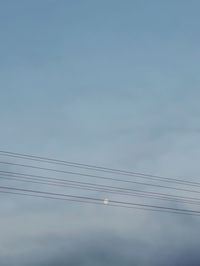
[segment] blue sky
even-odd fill
[[[158,1],[149,2],[144,1],[80,1],[1,1],[1,48],[0,52],[1,60],[0,64],[1,72],[1,110],[3,126],[2,135],[2,145],[6,148],[47,154],[52,147],[52,155],[64,156],[68,157],[74,156],[83,161],[83,154],[79,157],[76,150],[82,145],[92,149],[92,153],[98,154],[98,143],[106,143],[105,147],[115,139],[112,149],[120,142],[120,138],[129,146],[135,141],[140,142],[141,138],[155,138],[161,134],[172,133],[179,129],[183,128],[187,131],[198,130],[196,120],[199,109],[198,105],[199,33],[198,1],[169,1],[165,3]],[[75,151],[74,155],[68,154],[65,148],[72,142]],[[23,134],[23,143],[19,142]],[[121,152],[126,153],[126,148]],[[93,160],[93,156],[88,160]]]
[[[26,1],[0,0],[0,119],[1,123],[0,138],[1,149],[60,158],[69,160],[171,176],[198,177],[200,172],[199,159],[200,153],[199,137],[200,57],[200,34],[199,1],[171,0],[167,1],[121,0],[82,1],[54,0],[32,0]],[[68,207],[72,218],[66,225],[65,221],[66,217],[62,212],[67,207],[61,204],[57,211],[52,211],[51,204],[43,203],[39,206],[29,199],[26,203],[5,199],[8,203],[3,202],[0,206],[5,213],[2,224],[7,226],[0,247],[0,257],[7,258],[12,247],[22,239],[24,244],[18,248],[13,259],[21,264],[24,253],[27,260],[33,259],[33,265],[51,265],[48,259],[55,262],[57,257],[62,257],[59,266],[70,260],[72,265],[84,265],[91,257],[90,251],[95,239],[83,236],[89,246],[84,255],[80,253],[80,262],[74,261],[74,250],[81,248],[83,243],[74,232],[78,232],[82,235],[92,227],[95,236],[102,231],[113,231],[109,237],[120,245],[124,245],[126,250],[121,257],[120,265],[128,265],[133,258],[128,247],[130,243],[134,246],[141,244],[141,251],[151,244],[151,248],[146,251],[152,259],[152,265],[161,265],[158,253],[169,259],[172,265],[177,261],[183,263],[180,258],[184,252],[180,236],[184,237],[188,243],[187,248],[191,250],[189,258],[197,258],[197,262],[190,261],[190,265],[199,265],[200,258],[193,247],[198,246],[200,241],[194,237],[199,223],[191,228],[191,222],[170,217],[167,221],[152,214],[141,214],[133,217],[133,213],[109,212],[102,210],[101,215],[108,217],[103,222],[98,209]],[[41,250],[55,256],[55,261],[50,255],[42,261],[34,261],[37,248],[31,253],[32,246],[37,246],[41,239],[49,239],[48,247],[42,244]],[[107,252],[105,240],[101,239],[96,244],[103,254]],[[171,242],[175,243],[173,247],[178,252],[168,255],[164,252]],[[70,229],[72,245],[70,250],[64,240]],[[145,258],[138,255],[136,262],[140,265],[148,265]],[[90,261],[91,265],[99,265],[99,257],[94,255]],[[60,254],[59,247],[66,248],[70,254]],[[56,223],[56,217],[60,217],[59,230],[54,230]],[[23,231],[21,226],[26,220],[30,222]],[[112,247],[107,247],[116,256],[118,251]],[[125,219],[119,217],[125,217],[134,224],[133,229]],[[146,229],[146,219],[150,220],[150,230]],[[92,213],[98,217],[87,222]],[[11,230],[13,218],[17,227]],[[40,229],[38,234],[32,218]],[[156,254],[156,246],[155,242],[159,243],[159,250]],[[75,226],[72,219],[80,219]],[[114,259],[109,265],[118,265]],[[54,240],[59,249],[53,247]],[[52,261],[52,265],[59,265]],[[13,212],[16,207],[18,212]],[[13,265],[11,260],[8,265]],[[8,212],[12,210],[13,215]]]

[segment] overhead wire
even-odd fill
[[[154,193],[149,193],[145,191],[140,192],[140,191],[135,190],[135,192],[124,192],[120,190],[112,189],[105,188],[100,186],[94,186],[81,184],[63,183],[55,181],[44,181],[40,179],[27,177],[23,176],[18,176],[12,175],[14,176],[5,175],[7,176],[0,176],[0,179],[17,181],[20,182],[30,183],[35,184],[40,184],[58,187],[65,188],[74,188],[84,190],[100,192],[104,192],[108,194],[108,195],[111,194],[123,196],[129,196],[134,197],[154,199],[158,200],[167,201],[179,202],[191,204],[196,205],[200,205],[200,198],[185,197],[181,197],[159,193],[153,194]]]
[[[99,205],[103,205],[100,203],[93,202],[80,200],[71,199],[67,199],[54,197],[48,196],[37,195],[25,193],[16,192],[6,191],[0,190],[0,194],[9,194],[14,195],[27,196],[35,198],[49,199],[54,200],[59,200],[71,202],[85,203],[90,204]],[[195,216],[200,216],[200,215],[196,214],[192,214],[184,212],[174,211],[163,210],[159,210],[151,208],[137,207],[136,206],[134,207],[127,206],[115,205],[110,204],[106,206],[113,207],[121,208],[138,210],[147,211],[158,212],[162,213],[166,213],[182,215]]]
[[[35,161],[40,162],[44,162],[52,164],[56,164],[61,165],[75,167],[88,170],[101,171],[99,172],[113,173],[122,175],[138,177],[148,179],[154,180],[158,180],[164,182],[170,182],[183,184],[188,185],[196,186],[200,186],[200,182],[196,182],[185,180],[184,179],[167,177],[157,175],[142,173],[144,172],[136,172],[130,171],[111,168],[93,165],[86,164],[55,159],[27,154],[13,152],[0,150],[0,154],[10,157],[23,159]]]
[[[147,193],[142,194],[140,193],[131,193],[117,192],[119,191],[105,189],[89,187],[80,185],[62,185],[58,183],[55,183],[40,181],[35,180],[19,179],[15,177],[0,177],[0,179],[10,180],[35,184],[40,184],[58,187],[72,188],[72,189],[76,188],[77,189],[86,190],[94,192],[103,192],[108,194],[106,195],[112,194],[121,196],[125,196],[141,198],[145,198],[159,200],[165,201],[176,202],[185,203],[195,205],[200,205],[200,199],[197,199],[194,201],[186,199],[178,199],[171,197],[152,196]]]
[[[189,204],[200,205],[200,198],[166,194],[168,193],[162,193],[129,188],[112,186],[72,180],[68,180],[65,178],[59,178],[36,175],[32,175],[24,173],[19,173],[8,171],[0,171],[0,172],[6,176],[0,176],[0,178],[7,180],[13,180],[18,182],[22,182],[55,186],[53,187],[71,188],[109,193],[117,195],[129,196],[175,202],[179,202]],[[173,184],[194,187],[200,187],[200,183],[181,179],[179,178],[172,178],[136,172],[122,170],[98,166],[60,160],[19,153],[4,151],[0,150],[0,155],[8,157],[44,163],[73,167],[93,171],[102,172],[112,174],[147,179],[154,181],[173,183]],[[83,176],[89,178],[93,178],[110,181],[122,182],[127,184],[131,184],[161,188],[185,192],[196,193],[200,194],[200,191],[185,188],[166,186],[159,184],[151,183],[147,183],[106,176],[97,175],[88,173],[61,170],[40,166],[31,165],[22,163],[17,163],[5,161],[0,161],[0,164],[15,166],[30,169],[40,170],[62,174],[65,174],[79,176]],[[65,200],[69,198],[73,201],[90,201],[87,203],[97,203],[102,204],[102,199],[77,195],[73,195],[58,193],[41,191],[22,188],[17,188],[0,186],[0,189],[4,189],[4,191],[0,191],[0,193],[21,194],[31,196],[30,193],[37,193],[33,196],[39,196],[47,198],[66,197]],[[200,215],[200,211],[188,209],[184,209],[162,206],[121,201],[113,200],[109,200],[109,206],[123,205],[118,207],[146,209],[156,211],[161,211],[193,215]]]
[[[15,176],[35,178],[41,180],[49,180],[54,182],[58,182],[62,184],[71,184],[86,185],[100,188],[113,189],[118,191],[133,192],[147,193],[153,195],[166,196],[191,199],[197,199],[193,197],[183,197],[165,193],[161,193],[153,191],[148,191],[124,187],[107,185],[104,184],[104,185],[98,183],[88,182],[84,182],[72,180],[70,179],[47,176],[41,175],[30,174],[26,173],[22,173],[10,171],[4,171],[0,170],[0,174],[11,176]]]
[[[87,203],[99,204],[103,205],[103,199],[102,199],[91,197],[80,196],[68,194],[56,193],[35,190],[16,188],[17,187],[0,186],[0,193],[1,193],[5,191],[11,192],[16,191],[21,193],[27,193],[23,195],[29,194],[29,195],[34,197],[35,195],[51,197],[58,197],[53,199],[56,199],[63,200],[68,199],[84,201],[90,201]],[[193,210],[189,209],[184,209],[168,207],[161,206],[155,205],[144,204],[129,202],[120,201],[110,200],[109,204],[105,206],[117,207],[126,208],[144,208],[147,210],[151,210],[167,212],[190,215],[200,216],[200,211]],[[32,194],[30,195],[30,193],[34,193]]]
[[[130,180],[118,179],[110,177],[101,176],[97,175],[99,176],[84,173],[68,171],[61,170],[50,168],[36,166],[24,164],[15,163],[11,162],[0,161],[0,164],[16,166],[20,166],[20,167],[32,169],[43,170],[51,172],[66,174],[76,175],[77,176],[92,177],[98,179],[108,180],[113,181],[125,183],[137,184],[138,185],[149,186],[167,189],[170,189],[178,191],[188,192],[192,193],[196,193],[200,194],[200,191],[188,189],[174,187],[161,185],[157,184],[147,183],[134,181]]]

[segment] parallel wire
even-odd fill
[[[142,192],[122,192],[119,190],[111,189],[107,189],[100,187],[83,185],[79,185],[77,184],[73,185],[70,183],[64,183],[49,181],[42,181],[36,178],[28,178],[20,176],[0,176],[0,179],[11,180],[17,181],[19,182],[23,182],[35,184],[41,184],[65,188],[77,188],[82,190],[86,190],[94,192],[95,191],[100,192],[104,192],[108,194],[121,195],[135,197],[143,198],[147,198],[165,201],[180,202],[195,205],[200,205],[200,198],[190,198],[184,197],[180,197],[180,198],[168,195],[169,196],[162,196],[158,195],[156,196],[146,192],[140,193]]]
[[[109,173],[113,173],[122,175],[131,176],[154,180],[158,180],[164,182],[176,183],[183,184],[190,186],[200,186],[200,182],[196,182],[185,180],[178,178],[173,178],[156,175],[148,174],[139,172],[135,172],[117,169],[99,166],[86,164],[55,159],[26,154],[12,152],[0,150],[0,154],[10,157],[23,159],[35,161],[40,162],[44,162],[52,164],[62,165],[84,169],[97,171]]]
[[[159,187],[159,188],[170,189],[178,191],[188,192],[192,193],[196,193],[200,194],[200,191],[173,187],[160,185],[156,184],[146,183],[129,180],[118,179],[109,177],[92,175],[78,172],[67,171],[54,169],[50,168],[36,166],[23,164],[14,163],[10,162],[0,161],[0,164],[16,166],[18,166],[31,169],[43,170],[57,173],[68,174],[81,176],[88,177],[94,177],[92,178],[107,180],[119,182],[128,183],[146,186]]]
[[[113,189],[117,191],[134,192],[143,193],[147,193],[152,195],[161,196],[166,196],[170,197],[186,199],[193,200],[199,200],[199,198],[192,197],[178,196],[170,194],[164,193],[154,192],[141,190],[123,187],[107,185],[97,184],[99,183],[86,182],[76,181],[67,179],[51,177],[47,176],[39,175],[35,175],[31,174],[23,173],[8,171],[0,171],[0,174],[11,176],[15,176],[35,178],[41,180],[49,180],[55,182],[59,181],[60,184],[74,184],[91,186],[97,188]]]
[[[20,177],[0,177],[0,179],[10,180],[14,180],[14,181],[30,183],[35,184],[41,184],[59,187],[82,189],[80,190],[86,190],[94,192],[94,191],[99,192],[104,192],[108,194],[120,195],[127,196],[143,198],[147,198],[165,201],[175,202],[179,202],[184,203],[195,205],[200,205],[200,199],[198,199],[195,201],[193,201],[185,199],[178,199],[166,197],[157,196],[147,195],[149,194],[133,193],[128,193],[118,192],[114,190],[111,190],[98,188],[79,185],[62,185],[58,183],[46,182],[34,180],[28,180],[23,178],[25,177],[21,177],[24,179],[17,179]]]
[[[54,186],[76,188],[80,189],[103,192],[121,195],[134,196],[138,197],[151,198],[161,200],[180,202],[198,205],[200,204],[200,199],[193,197],[186,197],[166,194],[166,193],[149,192],[140,190],[117,187],[103,185],[86,182],[81,182],[63,179],[54,178],[34,175],[30,175],[21,173],[7,172],[7,174],[12,174],[12,176],[0,177],[6,179],[11,179],[16,181],[50,185]],[[103,167],[59,160],[18,153],[4,151],[0,151],[0,154],[9,157],[34,161],[45,163],[75,167],[83,169],[101,172],[131,176],[157,181],[172,183],[179,185],[185,185],[195,187],[200,187],[200,183],[176,178],[171,178],[148,174]],[[58,173],[68,174],[95,178],[126,183],[138,184],[139,185],[156,187],[200,194],[200,191],[174,187],[165,186],[156,184],[138,182],[136,181],[128,180],[77,172],[60,170],[38,166],[1,161],[0,164],[4,164],[22,167],[32,169],[43,170]],[[82,196],[57,193],[33,190],[21,188],[17,188],[0,186],[0,189],[13,190],[11,191],[0,191],[0,193],[5,193],[41,197],[74,201],[88,203],[103,204],[101,199]],[[111,200],[109,202],[109,206],[131,208],[148,209],[148,210],[169,212],[181,214],[200,215],[200,211],[185,209],[174,208],[162,206],[119,201]],[[45,181],[37,180],[40,178],[46,178],[52,181]],[[4,172],[5,175],[7,171],[0,171],[0,173]],[[66,184],[61,183],[56,181],[66,182]],[[67,198],[55,198],[58,197],[69,197]],[[29,194],[31,193],[36,193],[37,195]],[[22,192],[28,192],[26,193],[20,193]],[[17,191],[19,192],[12,192]]]
[[[80,196],[68,194],[55,193],[43,191],[24,189],[14,187],[0,186],[0,190],[1,194],[5,190],[9,192],[17,191],[18,194],[22,192],[30,195],[31,197],[30,193],[33,193],[32,196],[38,195],[44,197],[42,196],[55,197],[62,197],[60,198],[53,198],[55,199],[59,199],[63,200],[68,199],[84,201],[89,201],[89,203],[98,204],[98,203],[102,205],[103,205],[103,200],[98,198]],[[187,209],[182,209],[155,205],[141,204],[137,203],[120,201],[116,201],[112,200],[109,205],[105,205],[108,206],[114,207],[131,208],[144,208],[148,210],[152,210],[165,212],[165,211],[173,213],[191,215],[200,216],[200,211],[193,210]]]
[[[3,194],[19,195],[24,196],[28,196],[36,198],[50,199],[53,200],[59,200],[71,202],[85,203],[90,204],[98,205],[102,205],[102,203],[93,202],[80,200],[71,199],[67,199],[55,197],[38,195],[17,192],[5,191],[0,190],[0,193]],[[115,205],[110,204],[106,206],[113,207],[128,209],[140,210],[144,211],[148,211],[164,213],[176,214],[181,215],[196,216],[200,216],[200,215],[196,214],[192,214],[185,212],[176,211],[160,210],[155,209],[151,208],[138,207],[134,206],[134,207],[127,206]]]

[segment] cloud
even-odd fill
[[[191,236],[185,239],[184,232],[183,232],[183,239],[179,238],[173,241],[174,237],[169,231],[162,235],[164,237],[159,239],[158,235],[153,235],[149,240],[147,235],[143,241],[138,235],[134,234],[124,235],[124,236],[111,233],[106,234],[101,232],[89,235],[90,232],[78,234],[74,237],[71,233],[61,236],[51,235],[41,238],[24,240],[23,243],[18,243],[23,247],[25,251],[20,253],[16,256],[5,257],[1,259],[1,265],[4,266],[23,266],[27,265],[34,266],[64,266],[69,265],[78,266],[82,265],[93,266],[91,265],[99,266],[101,265],[118,266],[122,265],[129,266],[133,265],[138,266],[147,266],[188,265],[197,266],[200,262],[200,257],[198,249],[198,242],[197,237],[193,239],[194,235]],[[32,248],[27,252],[26,247],[27,242]],[[176,232],[174,236],[179,236]],[[166,237],[168,233],[171,237]]]

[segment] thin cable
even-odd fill
[[[59,170],[54,169],[50,168],[41,167],[35,166],[30,165],[22,164],[7,162],[0,161],[0,164],[10,165],[15,166],[19,166],[21,167],[47,171],[59,173],[76,175],[80,176],[98,178],[96,179],[101,179],[113,181],[127,183],[136,184],[140,185],[157,187],[166,189],[170,189],[178,191],[182,191],[187,192],[196,193],[200,194],[200,191],[194,190],[185,189],[181,188],[177,188],[168,186],[159,185],[157,184],[145,183],[129,180],[118,179],[109,177],[105,177],[93,175],[80,173],[78,172],[74,172]]]
[[[70,199],[60,198],[48,196],[37,195],[24,193],[7,191],[1,191],[0,189],[0,193],[5,194],[17,195],[25,196],[29,196],[35,198],[39,198],[55,200],[59,200],[71,202],[85,203],[95,205],[103,205],[100,203],[87,201]],[[200,216],[200,215],[196,214],[189,213],[185,212],[175,211],[161,210],[149,208],[139,207],[133,206],[135,207],[127,206],[118,205],[108,204],[110,205],[106,205],[106,207],[114,207],[128,209],[140,210],[145,211],[149,211],[162,213],[166,213],[182,215],[195,216]]]
[[[48,158],[46,157],[42,157],[31,155],[12,152],[0,150],[0,153],[4,155],[9,157],[25,159],[39,162],[43,162],[60,165],[70,166],[84,169],[91,170],[99,171],[109,173],[113,173],[122,175],[131,176],[154,180],[159,180],[163,182],[169,182],[194,186],[200,186],[200,182],[194,182],[177,178],[171,178],[162,176],[143,173],[139,172],[135,172],[117,169],[104,167],[100,166],[84,164],[75,162],[71,162],[62,160]]]
[[[103,186],[89,185],[85,185],[85,183],[79,184],[82,182],[77,182],[78,184],[74,184],[69,182],[47,181],[41,181],[41,179],[23,176],[19,176],[13,175],[14,176],[7,175],[5,176],[0,176],[0,179],[11,180],[22,182],[40,184],[54,186],[65,188],[77,188],[82,190],[86,190],[93,191],[109,193],[117,195],[121,195],[135,197],[149,198],[153,199],[170,201],[186,203],[190,204],[199,205],[200,203],[200,198],[186,197],[177,196],[173,195],[158,193],[152,193],[145,191],[132,190],[134,191],[132,192],[130,191],[126,192],[128,191],[123,192],[123,190],[106,188]]]
[[[103,200],[98,198],[90,197],[80,196],[69,194],[57,193],[42,191],[29,189],[25,189],[13,187],[4,186],[0,186],[0,189],[10,190],[26,192],[39,194],[44,195],[57,196],[61,197],[65,197],[74,199],[87,200],[94,202],[100,202],[100,204]],[[110,200],[108,201],[112,204],[120,204],[123,206],[134,206],[139,207],[152,208],[160,210],[178,211],[194,214],[199,214],[200,216],[200,211],[193,210],[187,209],[183,209],[168,207],[161,206],[155,205],[142,204],[138,203],[128,202],[122,201]]]
[[[165,196],[169,197],[186,199],[193,200],[200,200],[199,198],[192,197],[178,196],[170,194],[154,192],[147,191],[129,188],[115,186],[105,185],[89,182],[74,181],[74,180],[65,179],[46,176],[28,174],[16,172],[6,171],[0,171],[0,173],[6,175],[10,176],[15,176],[35,178],[39,180],[49,180],[55,182],[59,181],[60,184],[74,184],[91,186],[97,188],[110,189],[118,191],[132,192],[147,193],[152,195],[161,196]]]
[[[47,181],[41,181],[37,179],[22,177],[12,177],[8,176],[4,177],[5,176],[0,176],[0,179],[11,180],[22,182],[38,184],[48,185],[52,186],[69,188],[73,188],[95,192],[104,192],[108,194],[120,195],[127,196],[143,198],[148,198],[158,200],[174,202],[178,202],[190,204],[195,205],[200,205],[200,199],[196,198],[195,197],[195,201],[193,200],[188,200],[187,198],[183,199],[179,198],[170,197],[154,196],[147,193],[149,192],[143,193],[136,193],[120,192],[116,190],[112,190],[108,189],[98,188],[90,186],[76,185],[70,185],[72,184],[65,185],[57,182]]]
[[[64,197],[81,200],[88,200],[94,202],[99,202],[103,204],[103,199],[102,199],[91,197],[80,196],[69,194],[55,193],[43,191],[34,190],[18,188],[14,187],[2,186],[0,186],[0,189],[4,189],[7,190],[25,192],[39,194],[43,195],[54,196]],[[118,204],[122,206],[140,207],[157,209],[159,210],[163,210],[179,212],[194,214],[196,214],[200,215],[200,211],[193,210],[189,209],[183,209],[168,207],[160,206],[156,205],[152,205],[136,203],[120,201],[110,200],[109,202],[112,204],[116,205]]]

